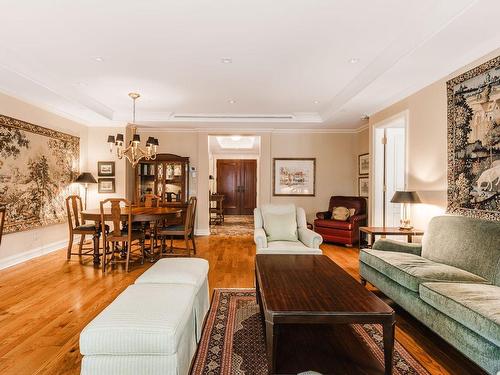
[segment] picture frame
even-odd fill
[[[102,176],[113,177],[115,176],[115,162],[113,161],[98,161],[98,176]]]
[[[116,192],[115,179],[113,178],[98,178],[98,193],[104,194],[109,193],[114,193]]]
[[[316,158],[273,158],[273,196],[315,196],[315,190]]]
[[[361,175],[369,175],[370,163],[369,153],[364,153],[366,154],[362,154],[358,155],[358,174]]]
[[[369,177],[365,176],[367,177],[362,176],[364,177],[358,177],[358,196],[368,198],[369,196]]]

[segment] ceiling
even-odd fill
[[[133,90],[142,94],[137,103],[137,122],[146,126],[165,128],[221,128],[225,127],[295,129],[355,129],[367,122],[360,117],[373,113],[431,83],[500,46],[500,30],[497,26],[500,7],[499,0],[335,0],[185,0],[181,1],[83,0],[0,0],[3,16],[0,25],[0,91],[14,96],[90,126],[121,126],[131,119],[131,99],[126,95]]]

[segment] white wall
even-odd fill
[[[4,234],[0,248],[0,269],[20,262],[25,260],[66,246],[68,237],[68,228],[66,223],[42,227],[31,230],[8,234]],[[66,119],[27,103],[6,95],[0,93],[0,113],[4,115],[49,128],[80,137],[80,171],[84,171],[86,167],[87,155],[87,127],[76,122]]]
[[[407,110],[409,114],[408,139],[408,175],[407,188],[418,192],[424,204],[413,206],[413,221],[415,226],[425,229],[430,219],[434,216],[444,213],[447,205],[447,104],[446,81],[500,54],[500,47],[486,56],[453,73],[379,112],[370,116],[370,143],[373,136],[373,126]]]

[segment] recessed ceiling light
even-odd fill
[[[231,99],[227,101],[229,102],[227,103],[231,104],[235,104],[237,102],[233,99]]]
[[[352,58],[348,61],[352,64],[355,64],[359,62],[359,58]]]
[[[318,104],[321,102],[318,100],[314,100],[313,102],[314,104]]]
[[[98,62],[102,62],[105,60],[101,57],[98,56],[93,59]]]
[[[228,64],[232,63],[232,59],[230,58],[221,58],[221,62],[224,64]]]

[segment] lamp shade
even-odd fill
[[[146,143],[146,145],[154,145],[154,139],[153,137],[149,137]]]
[[[124,141],[124,137],[123,134],[117,134],[116,138],[116,142],[122,142]]]
[[[111,143],[115,143],[115,137],[113,135],[109,135],[108,137],[108,141],[106,142]]]
[[[96,179],[95,179],[91,173],[87,172],[84,172],[80,174],[75,181],[75,182],[80,183],[97,183]]]
[[[140,142],[140,135],[138,134],[134,134],[133,137],[133,142]]]
[[[396,191],[394,195],[391,200],[392,203],[411,203],[415,204],[418,203],[422,203],[416,191]]]

